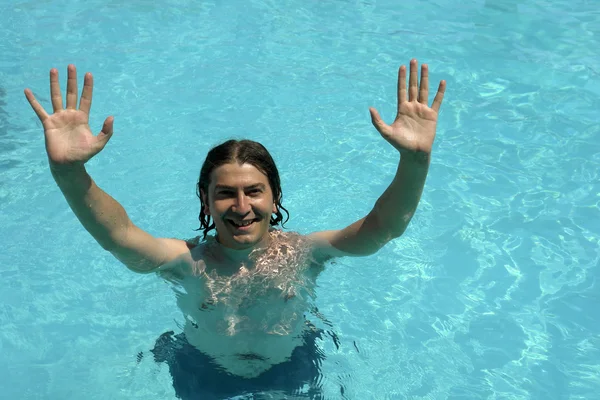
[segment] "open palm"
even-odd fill
[[[418,67],[417,60],[413,59],[410,63],[410,71],[408,96],[406,82],[406,68],[403,64],[399,69],[398,86],[398,101],[397,114],[395,120],[391,125],[387,125],[381,118],[376,109],[370,108],[373,125],[386,140],[402,153],[412,153],[421,152],[430,154],[435,137],[438,114],[443,98],[446,85],[446,81],[441,81],[431,107],[428,106],[429,83],[428,78],[428,66],[424,63],[421,68],[421,80],[419,86],[418,77]]]
[[[93,92],[93,78],[90,73],[86,73],[79,109],[77,109],[77,77],[76,68],[72,65],[68,65],[67,107],[63,110],[63,101],[58,80],[58,72],[55,68],[50,71],[51,96],[54,114],[49,115],[35,98],[31,90],[26,89],[25,94],[31,106],[38,116],[44,127],[46,149],[51,166],[66,166],[78,164],[83,164],[103,149],[113,133],[113,118],[109,117],[105,120],[103,128],[99,135],[93,135],[88,124]]]

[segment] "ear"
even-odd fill
[[[276,203],[273,203],[272,213],[277,213],[278,209]]]
[[[208,197],[204,190],[201,190],[200,193],[204,206],[203,210],[201,211],[206,215],[210,215],[210,210],[208,201]]]

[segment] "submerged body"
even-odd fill
[[[206,241],[195,245],[187,256],[177,260],[178,265],[161,271],[161,276],[174,284],[178,305],[185,317],[184,333],[188,342],[203,353],[209,356],[221,367],[231,374],[249,378],[256,377],[273,366],[289,360],[295,348],[302,346],[305,332],[315,328],[303,317],[312,305],[317,274],[322,270],[323,262],[313,258],[309,238],[297,234],[271,230],[269,243],[266,247],[255,249],[246,262],[235,265],[225,258],[218,242],[210,235]]]

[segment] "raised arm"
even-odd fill
[[[103,149],[113,133],[113,118],[109,117],[105,120],[102,130],[97,136],[93,135],[88,124],[93,88],[93,78],[90,73],[86,73],[79,108],[77,110],[77,74],[74,66],[69,64],[66,103],[64,107],[56,68],[50,71],[51,99],[54,113],[50,116],[37,101],[30,89],[24,89],[27,99],[43,124],[46,148],[52,175],[74,213],[85,228],[103,248],[109,251],[129,268],[137,272],[144,273],[151,272],[189,251],[185,242],[174,239],[156,239],[134,225],[121,205],[98,187],[86,171],[84,164]]]
[[[417,60],[413,59],[410,63],[410,72],[408,90],[406,83],[406,69],[404,65],[400,67],[398,79],[398,105],[396,119],[390,126],[383,122],[377,110],[370,108],[372,123],[384,139],[388,141],[400,154],[400,162],[393,181],[380,197],[368,215],[343,229],[318,232],[309,235],[315,242],[317,250],[324,256],[340,256],[347,255],[360,256],[373,254],[391,240],[402,235],[414,215],[422,193],[429,167],[431,152],[435,136],[439,109],[442,103],[446,85],[445,81],[441,81],[431,107],[427,106],[429,89],[428,68],[426,64],[421,65],[421,79],[419,85]]]

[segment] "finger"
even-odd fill
[[[55,113],[62,110],[63,108],[62,98],[59,81],[58,71],[55,67],[50,70],[50,82],[51,100],[53,108],[53,112]]]
[[[104,122],[102,130],[96,137],[96,153],[102,150],[108,142],[112,136],[113,132],[114,121],[114,117],[110,116]]]
[[[446,81],[442,80],[439,85],[438,90],[435,97],[432,105],[432,109],[437,112],[438,112],[441,106],[443,100],[446,87]]]
[[[410,63],[410,67],[409,88],[409,101],[416,101],[418,94],[418,64],[416,59],[412,59]]]
[[[422,64],[421,67],[421,78],[419,92],[418,101],[423,104],[428,105],[428,93],[429,89],[428,78],[428,68],[427,64]]]
[[[27,99],[32,108],[37,115],[41,122],[43,123],[45,119],[49,117],[44,108],[39,104],[34,95],[30,89],[25,89],[24,92]]]
[[[70,64],[68,67],[67,93],[67,109],[76,109],[77,105],[77,76],[76,69],[74,65]]]
[[[399,70],[398,75],[398,110],[400,107],[400,103],[405,102],[407,101],[407,97],[406,76],[406,66],[402,65]]]
[[[102,130],[100,133],[100,136],[106,136],[110,137],[113,133],[114,119],[114,117],[110,116],[109,115],[104,122]]]
[[[93,77],[91,73],[86,73],[84,80],[84,85],[81,96],[79,109],[85,113],[89,114],[91,107],[92,102],[93,82]]]
[[[371,116],[372,123],[374,126],[380,133],[384,133],[386,129],[387,125],[381,118],[377,110],[376,109],[371,107],[369,109]]]

